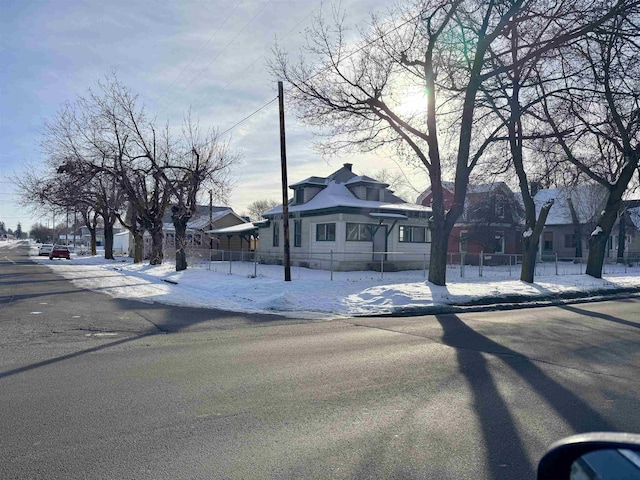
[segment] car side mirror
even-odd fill
[[[537,480],[613,480],[640,479],[640,435],[636,434],[622,433],[596,432],[571,436],[563,439],[553,444],[539,462]]]

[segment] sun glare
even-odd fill
[[[398,96],[398,101],[396,109],[397,109],[398,113],[405,117],[426,114],[427,106],[427,93],[425,89],[420,87],[410,87],[405,89],[403,93]]]

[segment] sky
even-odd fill
[[[248,313],[269,313],[312,320],[327,320],[344,316],[387,314],[444,305],[460,305],[482,299],[499,303],[517,302],[516,297],[533,304],[544,304],[551,297],[574,292],[585,292],[637,287],[640,283],[640,266],[605,265],[602,280],[584,274],[584,265],[567,262],[538,264],[535,285],[519,281],[519,268],[484,266],[481,278],[478,267],[466,266],[463,277],[458,266],[448,266],[446,287],[437,286],[426,282],[424,271],[382,272],[365,271],[333,272],[333,280],[330,271],[291,267],[291,282],[283,282],[283,267],[245,262],[213,262],[200,265],[192,264],[184,271],[176,272],[173,262],[166,262],[161,265],[133,264],[130,258],[105,259],[101,254],[95,257],[72,254],[71,260],[53,260],[37,256],[37,248],[34,244],[31,249],[32,260],[51,267],[55,273],[71,280],[77,287],[101,292],[117,298],[126,298],[145,302],[209,308]],[[0,258],[6,249],[17,248],[19,241],[0,242]]]
[[[179,124],[188,108],[203,127],[228,130],[277,96],[277,80],[269,73],[266,63],[275,40],[295,56],[303,40],[302,32],[320,10],[321,2],[317,0],[232,0],[228,1],[154,0],[0,0],[0,220],[14,230],[19,221],[25,231],[34,223],[53,221],[49,212],[34,213],[16,205],[18,193],[12,178],[28,169],[38,172],[45,159],[42,147],[44,121],[53,118],[63,103],[73,101],[114,70],[123,84],[139,95],[147,110],[163,123]],[[228,203],[238,214],[246,213],[248,204],[261,199],[281,200],[278,105],[274,102],[228,132],[232,147],[242,155],[242,162],[234,171],[234,188]],[[297,122],[291,111],[286,111],[288,176],[289,185],[313,175],[325,177],[349,161],[357,174],[369,174],[384,169],[392,172],[403,171],[420,190],[426,187],[426,175],[402,164],[388,154],[378,153],[324,158],[313,149],[312,131]],[[389,3],[382,0],[343,0],[342,5],[350,21],[362,26],[372,12],[384,12]]]

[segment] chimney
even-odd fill
[[[345,163],[344,162],[343,167],[346,169],[351,172],[352,170],[352,164],[350,163]]]

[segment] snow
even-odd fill
[[[524,238],[528,238],[532,236],[533,234],[533,230],[530,228],[527,229],[527,230],[522,233],[524,234],[522,234]]]
[[[348,188],[344,184],[333,181],[329,181],[326,187],[313,198],[304,204],[296,205],[289,205],[288,211],[292,213],[297,212],[303,212],[340,207],[375,209],[393,211],[409,211],[431,213],[431,209],[421,205],[405,203],[391,203],[378,201],[364,200],[355,197]],[[270,210],[263,215],[266,216],[282,213],[282,204]]]
[[[600,226],[597,226],[591,234],[591,236],[596,236],[604,231],[603,230]]]
[[[581,223],[585,223],[591,220],[602,206],[606,199],[607,189],[599,185],[587,184],[573,187],[566,187],[551,189],[544,189],[537,192],[534,198],[537,214],[542,207],[550,202],[553,202],[546,221],[546,225],[568,225],[572,224],[572,217],[569,205],[569,197],[573,203],[577,216]]]
[[[333,272],[333,281],[329,271],[292,267],[292,282],[284,282],[283,267],[242,262],[210,262],[199,268],[190,267],[183,272],[175,272],[175,266],[171,263],[155,266],[147,264],[135,264],[124,258],[108,261],[100,256],[91,257],[73,256],[71,261],[63,260],[50,261],[45,257],[38,257],[35,247],[32,251],[32,260],[51,268],[57,273],[70,280],[78,287],[106,293],[114,297],[133,299],[145,302],[210,308],[249,313],[274,313],[291,317],[309,319],[328,319],[348,316],[386,314],[402,309],[427,307],[451,304],[457,305],[494,297],[499,301],[511,296],[523,296],[533,301],[540,297],[570,292],[637,287],[640,283],[640,267],[619,266],[620,274],[608,274],[602,280],[579,274],[585,266],[570,264],[562,264],[563,272],[575,274],[555,275],[555,265],[540,267],[535,284],[531,285],[517,280],[520,271],[515,267],[508,271],[503,267],[484,267],[483,277],[478,276],[477,267],[465,266],[466,277],[461,279],[459,267],[447,269],[448,286],[442,287],[426,282],[423,271],[393,272]]]

